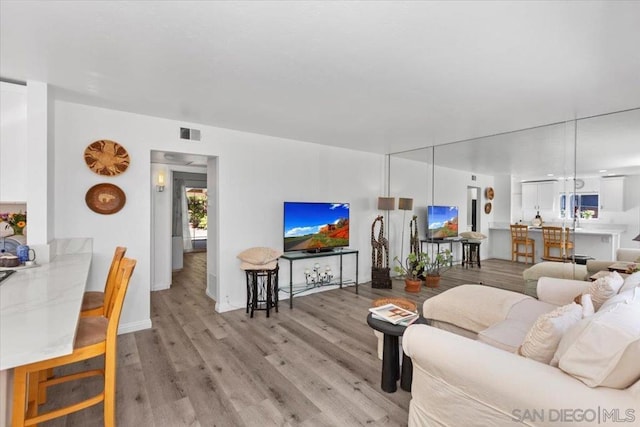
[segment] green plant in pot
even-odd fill
[[[451,268],[453,257],[451,251],[447,249],[443,252],[437,253],[432,259],[428,254],[424,254],[424,268],[423,273],[425,280],[426,287],[438,287],[439,285],[441,274]]]
[[[432,257],[427,253],[422,252],[416,253],[410,253],[403,265],[397,256],[394,259],[397,265],[393,268],[395,272],[405,277],[405,289],[409,292],[418,292],[423,279],[428,287],[439,287],[440,274],[449,269],[452,262],[453,257],[450,250],[447,250],[436,254]],[[416,285],[418,290],[407,290],[410,289],[415,289]]]

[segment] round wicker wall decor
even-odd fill
[[[112,176],[121,174],[127,169],[130,163],[129,155],[126,149],[118,143],[110,140],[99,140],[92,143],[85,149],[84,154],[85,164],[94,172],[100,175],[107,176]]]
[[[95,185],[88,190],[85,197],[86,204],[91,210],[97,213],[106,215],[115,213],[122,209],[126,202],[126,196],[122,189],[115,185],[107,183],[103,183]]]

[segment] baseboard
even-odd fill
[[[118,334],[122,334],[134,332],[151,328],[152,324],[151,319],[147,319],[141,321],[128,323],[119,325]]]
[[[234,310],[242,309],[246,309],[246,307],[244,304],[241,306],[235,305],[228,303],[216,302],[215,311],[219,313],[221,313]]]

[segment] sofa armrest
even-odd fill
[[[412,325],[404,332],[403,347],[406,354],[411,357],[413,364],[412,406],[422,407],[415,412],[426,413],[446,425],[454,425],[456,420],[463,423],[462,415],[480,425],[485,422],[495,425],[506,425],[523,417],[525,411],[544,410],[548,417],[549,411],[568,409],[596,410],[605,409],[609,411],[616,409],[623,418],[627,410],[632,410],[636,420],[640,418],[640,401],[628,390],[619,390],[601,387],[591,388],[557,368],[466,338],[426,325]],[[541,426],[555,425],[546,417],[542,422],[530,423]]]
[[[586,263],[588,275],[590,276],[600,271],[607,271],[609,266],[615,263],[617,261],[601,260],[587,260],[587,265]]]
[[[565,305],[571,303],[577,295],[585,292],[590,287],[590,282],[577,280],[542,277],[538,280],[537,289],[538,300],[559,306]]]

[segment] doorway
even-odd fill
[[[476,187],[468,186],[467,193],[467,229],[471,231],[478,231],[480,228],[479,219],[480,221],[479,202],[480,187]]]
[[[173,272],[194,266],[194,262],[186,262],[185,256],[195,255],[198,274],[194,277],[195,271],[185,271],[198,285],[192,289],[199,289],[215,301],[217,293],[217,206],[217,158],[208,156],[162,151],[151,151],[151,171],[154,188],[152,192],[152,236],[151,259],[152,291],[167,289],[171,287],[174,282]],[[166,177],[160,186],[160,176]]]

